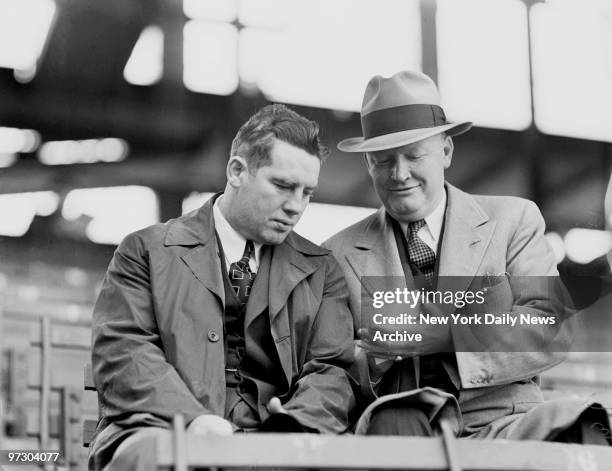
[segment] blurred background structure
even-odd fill
[[[128,233],[195,208],[225,185],[225,168],[231,141],[242,121],[267,102],[285,102],[320,122],[332,155],[324,167],[316,194],[297,231],[318,242],[373,211],[378,202],[361,158],[334,150],[338,140],[360,134],[359,109],[365,83],[374,74],[390,75],[406,67],[426,72],[439,84],[445,109],[450,120],[472,120],[476,128],[456,140],[455,158],[446,178],[467,192],[524,196],[535,201],[545,216],[549,238],[561,265],[586,274],[610,273],[601,256],[612,248],[612,239],[605,229],[603,202],[612,162],[612,4],[603,0],[0,0],[0,290],[4,315],[3,362],[4,419],[10,423],[12,436],[28,437],[47,445],[68,440],[59,411],[74,391],[62,389],[65,384],[80,385],[87,351],[90,311],[115,245]],[[590,356],[565,377],[599,390],[612,386],[612,364]],[[27,381],[15,390],[15,378]],[[44,325],[43,317],[60,326]],[[81,354],[64,353],[73,347]],[[51,373],[45,378],[45,361]]]

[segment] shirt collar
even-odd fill
[[[446,194],[446,190],[444,189],[442,197],[439,203],[429,216],[424,218],[426,222],[428,228],[436,244],[439,242],[440,237],[444,220],[447,197]]]
[[[246,243],[246,238],[236,231],[227,220],[220,209],[219,203],[224,195],[220,195],[213,204],[213,215],[215,227],[220,240],[223,247],[223,251],[227,260],[230,264],[239,260],[243,256]],[[255,252],[255,263],[258,267],[260,259],[262,244],[254,242]]]
[[[444,189],[441,200],[431,213],[424,218],[426,225],[423,229],[427,230],[436,244],[438,244],[440,238],[444,220],[447,197],[445,187]],[[401,223],[400,225],[404,234],[407,234],[408,224],[406,223]]]

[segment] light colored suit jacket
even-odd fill
[[[508,279],[519,277],[557,276],[555,257],[544,237],[544,221],[534,202],[515,197],[469,195],[447,183],[446,188],[448,197],[439,264],[439,276],[462,276],[462,281],[453,283],[453,289],[468,289],[472,277],[493,275]],[[392,227],[385,216],[386,211],[382,208],[374,214],[338,233],[323,244],[332,250],[344,271],[349,289],[351,310],[353,314],[356,334],[361,324],[361,276],[404,276]],[[466,348],[462,351],[461,338],[454,337],[458,370],[462,389],[470,389],[509,383],[530,378],[562,361],[563,355],[556,352],[534,351],[478,351]],[[498,285],[494,298],[500,300],[510,299],[509,307],[524,309],[537,309],[546,305],[550,293],[540,292],[542,283],[524,284],[518,293],[507,281]],[[441,278],[437,289],[443,292],[445,280]],[[364,391],[371,391],[368,385],[361,384]],[[538,334],[533,328],[527,335]]]
[[[223,314],[225,299],[218,245],[216,241],[211,200],[198,210],[176,219],[144,229],[127,237],[118,248],[109,267],[93,316],[93,372],[101,409],[97,438],[92,445],[90,466],[96,468],[104,465],[119,440],[137,427],[148,426],[166,427],[176,413],[183,413],[187,422],[202,414],[224,415],[226,399]],[[281,245],[264,247],[261,266],[255,280],[245,314],[245,347],[259,340],[249,335],[249,324],[259,316],[268,316],[276,353],[271,361],[279,361],[284,375],[273,384],[256,380],[259,412],[262,421],[268,417],[266,406],[272,396],[280,397],[286,410],[305,426],[327,433],[342,433],[349,425],[349,414],[355,402],[347,370],[353,362],[353,325],[348,306],[346,285],[340,268],[330,252],[291,232]]]

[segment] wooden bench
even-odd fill
[[[176,416],[172,433],[167,437],[158,439],[156,450],[157,469],[173,469],[177,471],[185,471],[189,469],[213,469],[231,467],[265,468],[274,467],[302,469],[387,469],[455,471],[567,471],[608,470],[612,461],[612,448],[596,446],[574,445],[528,441],[454,439],[447,426],[442,436],[434,438],[408,437],[346,436],[331,436],[311,434],[238,434],[227,437],[199,436],[185,433],[183,419]]]
[[[199,437],[185,434],[181,418],[176,417],[171,440],[160,440],[157,449],[157,463],[159,469],[183,470],[196,468],[257,467],[307,468],[312,469],[377,469],[435,470],[548,471],[607,470],[612,462],[612,448],[523,441],[455,439],[447,430],[442,438],[431,438],[328,436],[305,434],[280,435],[266,434],[239,434],[229,437]],[[583,381],[594,375],[590,371],[608,368],[606,354],[596,358],[592,355],[575,355],[568,360],[568,366],[563,364],[545,375],[542,385],[559,389],[544,389],[546,399],[560,398],[576,392],[585,396],[586,389],[573,391],[567,386],[577,383],[576,374],[582,373]],[[587,382],[590,386],[589,395],[605,406],[612,416],[612,391],[605,385],[597,390],[598,382]],[[83,445],[88,446],[95,432],[96,420],[92,418],[83,421]],[[87,364],[84,370],[85,395],[95,395],[91,364]],[[571,378],[572,382],[564,382],[563,378]],[[574,372],[568,376],[567,370]]]

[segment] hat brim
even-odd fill
[[[463,122],[459,123],[453,123],[445,125],[427,128],[422,128],[409,130],[383,135],[368,139],[361,137],[350,138],[341,141],[337,144],[338,149],[344,152],[352,152],[359,153],[386,150],[404,146],[444,132],[452,136],[461,134],[469,130],[472,126],[472,122]]]

